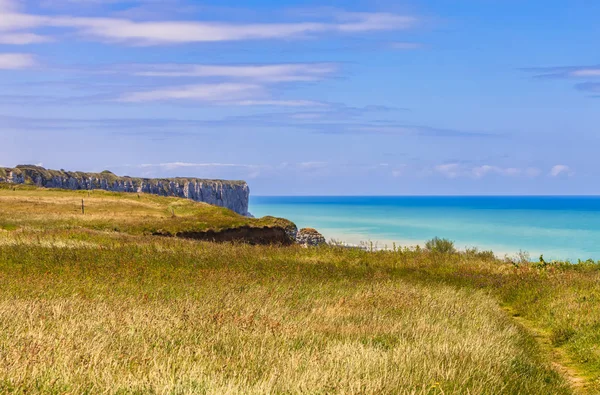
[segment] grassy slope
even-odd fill
[[[14,191],[12,186],[0,183],[0,228],[11,229],[22,227],[42,229],[57,228],[72,229],[82,227],[90,229],[122,231],[131,234],[150,234],[157,233],[174,235],[178,232],[189,231],[219,230],[243,226],[259,227],[268,226],[290,226],[290,221],[269,217],[261,219],[254,219],[241,216],[225,208],[217,207],[185,199],[161,197],[148,194],[132,194],[97,191],[90,192],[84,191],[50,190],[26,186],[17,186]],[[82,215],[81,206],[82,198],[85,204],[85,215]]]
[[[63,204],[53,202],[62,192],[48,192],[50,204],[36,194],[36,209],[12,212],[1,205],[0,222],[6,224],[0,237],[0,392],[80,392],[269,393],[384,393],[571,394],[569,383],[550,364],[549,350],[541,349],[522,322],[548,335],[551,351],[561,355],[567,373],[585,379],[579,390],[590,393],[600,392],[600,329],[600,270],[594,265],[538,269],[530,265],[516,266],[467,254],[446,255],[412,251],[370,253],[356,250],[258,247],[213,244],[143,235],[139,226],[118,224],[133,234],[103,231],[73,218],[44,218]],[[505,312],[506,308],[523,319],[517,323]],[[13,192],[31,199],[30,191]],[[116,196],[129,204],[130,196]]]

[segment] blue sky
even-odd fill
[[[74,0],[0,1],[0,165],[41,164],[46,167],[90,171],[110,170],[121,175],[156,177],[185,176],[247,180],[256,195],[573,194],[600,194],[600,171],[595,161],[600,143],[600,55],[598,49],[600,2],[577,0],[488,0],[328,1],[310,1]]]

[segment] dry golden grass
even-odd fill
[[[595,265],[555,266],[539,269],[529,265],[518,266],[469,254],[440,254],[409,250],[372,253],[334,248],[264,247],[214,244],[139,234],[136,222],[133,234],[88,228],[77,218],[68,226],[37,215],[55,205],[55,195],[49,205],[16,213],[2,207],[0,223],[9,224],[0,235],[0,393],[57,393],[264,394],[270,393],[351,394],[384,393],[415,394],[569,394],[576,390],[593,394],[600,392],[598,343],[600,315],[600,272]],[[549,351],[537,343],[532,332],[505,312],[507,308],[547,335]],[[109,205],[130,197],[117,196]],[[551,351],[562,352],[560,361]]]
[[[132,234],[147,234],[158,233],[174,235],[178,232],[194,231],[219,230],[243,226],[259,227],[270,226],[290,226],[290,221],[271,217],[256,219],[244,217],[227,209],[185,199],[161,197],[147,194],[117,193],[102,191],[74,191],[41,189],[28,186],[7,187],[7,184],[0,184],[0,229],[11,230],[25,227],[37,229],[52,229],[59,228],[70,229],[79,228],[120,231]],[[82,214],[82,200],[84,201],[85,215]]]
[[[50,235],[18,236],[19,242],[0,247],[0,389],[4,392],[87,393],[383,393],[529,393],[533,394],[570,393],[565,382],[543,359],[527,334],[511,321],[488,292],[439,284],[422,284],[398,275],[388,266],[372,267],[371,254],[360,252],[343,257],[346,252],[222,245],[158,238],[86,233],[79,235],[82,240],[96,239],[97,247],[56,247],[61,232]]]

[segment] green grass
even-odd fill
[[[293,225],[290,221],[272,217],[257,219],[249,218],[239,215],[228,209],[192,201],[187,199],[162,197],[149,194],[121,193],[101,191],[77,191],[40,189],[32,186],[12,186],[8,184],[0,184],[0,223],[10,223],[12,227],[28,229],[74,229],[83,228],[104,231],[118,231],[130,234],[154,234],[175,235],[179,232],[194,232],[210,230],[216,231],[244,226],[255,227],[288,227]],[[85,215],[82,215],[82,200],[84,201]]]
[[[144,231],[146,215],[153,219],[168,216],[173,228],[189,226],[186,216],[199,218],[199,212],[176,199],[150,197],[138,204],[136,195],[104,194],[96,197],[97,216],[89,221],[67,213],[74,192],[1,189],[0,200],[10,195],[29,209],[0,211],[0,393],[206,393],[257,394],[276,393],[557,394],[600,393],[600,267],[594,264],[513,264],[476,251],[448,253],[409,250],[370,252],[329,247],[313,248],[217,244],[151,236]],[[118,207],[125,212],[140,210],[133,222],[124,221]],[[103,215],[108,225],[113,217],[121,231],[97,225]],[[165,208],[174,205],[182,211],[172,220]]]

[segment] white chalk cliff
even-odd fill
[[[147,193],[163,196],[172,196],[189,199],[227,208],[239,214],[248,216],[249,196],[250,191],[246,182],[242,181],[210,180],[190,178],[156,179],[125,177],[119,177],[108,171],[100,173],[91,173],[48,170],[38,166],[22,165],[15,168],[0,168],[0,182],[19,184],[30,184],[48,188],[57,188],[75,190],[89,190],[96,189],[119,192]]]

